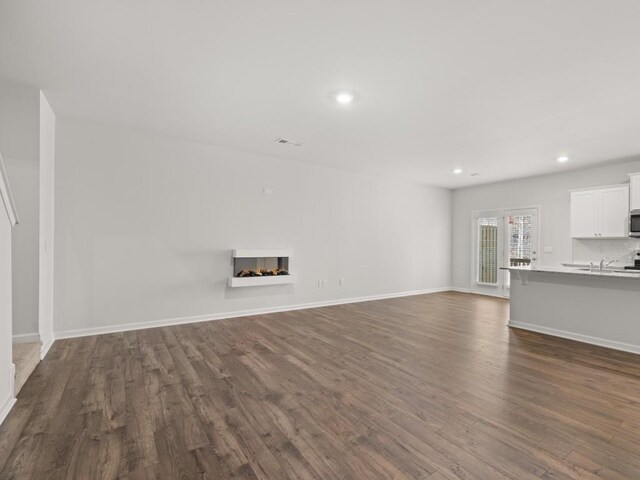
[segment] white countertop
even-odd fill
[[[625,271],[606,269],[600,272],[596,265],[594,271],[590,271],[588,266],[580,267],[574,266],[570,267],[560,266],[538,266],[536,267],[520,266],[518,267],[501,267],[501,269],[516,272],[533,272],[546,273],[563,274],[587,276],[624,278],[628,278],[640,280],[640,271]]]

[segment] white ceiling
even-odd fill
[[[137,0],[0,0],[0,76],[42,88],[59,116],[70,116],[114,123],[285,158],[398,177],[435,185],[454,187],[562,170],[640,153],[640,2],[636,0],[346,0],[339,1],[265,0]],[[360,99],[348,108],[332,102],[331,93],[342,88],[354,90]],[[275,144],[272,139],[283,136],[307,143],[301,148]],[[452,175],[454,166],[481,174],[476,177]],[[567,165],[556,164],[555,157],[567,153],[572,159]]]

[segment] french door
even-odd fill
[[[500,269],[507,266],[537,266],[538,254],[538,208],[527,208],[525,209],[499,210],[474,213],[472,231],[473,250],[472,259],[472,292],[477,293],[509,297],[510,276],[508,271]]]

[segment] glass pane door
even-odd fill
[[[477,270],[477,283],[485,285],[498,285],[498,260],[499,256],[498,245],[498,217],[485,217],[478,219],[478,253],[477,257],[478,261]]]
[[[537,209],[523,209],[521,210],[513,210],[505,212],[505,216],[506,252],[506,259],[505,264],[509,266],[514,266],[535,267],[537,263],[538,223]],[[510,282],[510,277],[507,271],[505,278],[505,288],[509,288]]]
[[[500,268],[504,262],[504,230],[503,211],[490,211],[475,214],[473,218],[473,265],[472,292],[490,295],[503,296],[503,272]]]
[[[536,266],[538,256],[538,212],[536,207],[527,209],[501,210],[479,212],[473,215],[472,231],[473,239],[472,292],[490,295],[503,296],[509,296],[510,275],[508,271],[500,269],[507,266]]]

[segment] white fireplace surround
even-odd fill
[[[292,255],[292,249],[234,249],[232,252],[232,268],[236,268],[235,259],[264,258],[286,258],[288,275],[253,277],[236,277],[236,271],[233,271],[228,280],[228,286],[233,288],[238,287],[276,285],[291,284],[295,283],[295,275],[291,272],[292,267],[291,263]]]

